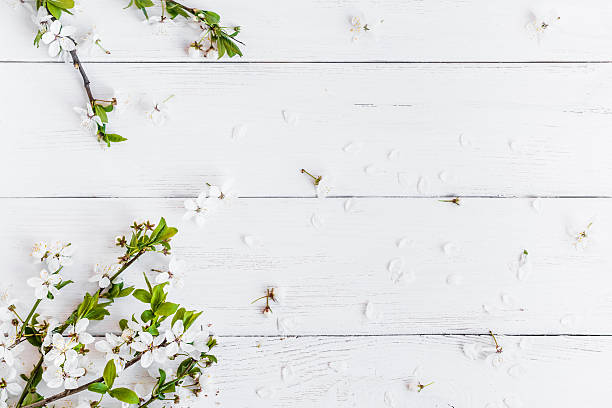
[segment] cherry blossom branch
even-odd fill
[[[104,377],[100,377],[93,380],[74,389],[67,389],[62,392],[46,398],[37,402],[27,405],[26,405],[21,408],[37,408],[46,405],[50,403],[70,396],[83,391],[87,390],[90,385],[95,383],[104,382]],[[141,353],[125,364],[124,370],[130,367],[136,363],[141,360],[142,353]],[[17,406],[20,406],[18,402]],[[20,399],[20,404],[22,401]]]
[[[83,85],[87,94],[89,100],[92,105],[95,103],[95,99],[93,96],[90,86],[90,81],[81,63],[76,50],[69,51],[73,61],[73,65],[79,72],[83,80]]]

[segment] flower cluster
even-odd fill
[[[237,194],[233,187],[233,181],[231,180],[222,184],[221,186],[213,185],[207,183],[207,188],[203,191],[194,199],[189,199],[185,200],[184,205],[186,211],[183,218],[186,220],[195,220],[196,224],[201,227],[203,226],[210,215],[223,204],[230,204],[237,196]]]
[[[82,107],[74,107],[75,112],[80,116],[80,125],[88,135],[96,136],[98,141],[110,147],[112,143],[124,142],[126,138],[107,129],[109,122],[109,113],[120,106],[120,99],[116,96],[111,99],[99,99],[94,96],[90,86],[90,81],[77,54],[77,49],[87,50],[91,55],[92,50],[102,50],[106,55],[111,53],[101,45],[101,39],[95,30],[84,36],[82,44],[78,44],[75,38],[76,27],[64,25],[60,19],[64,13],[73,14],[75,4],[73,0],[37,0],[35,12],[29,4],[23,2],[24,7],[32,12],[32,18],[37,30],[34,40],[34,46],[39,47],[41,42],[48,46],[48,55],[71,63],[80,72],[87,97],[87,103]],[[133,5],[144,12],[147,23],[156,27],[158,32],[166,32],[168,25],[173,24],[177,16],[184,18],[200,32],[199,37],[187,47],[189,55],[195,57],[214,57],[220,58],[226,55],[230,57],[243,55],[237,44],[241,42],[236,38],[240,31],[240,27],[225,27],[220,25],[220,17],[217,13],[188,7],[171,0],[161,0],[161,15],[149,17],[147,9],[155,5],[152,0],[130,0],[129,6]],[[155,103],[149,115],[155,125],[162,125],[167,116],[165,102]]]
[[[202,312],[187,309],[167,300],[168,290],[182,285],[185,263],[172,257],[167,271],[158,270],[154,287],[145,274],[146,289],[126,286],[120,275],[141,256],[148,252],[170,254],[170,240],[178,232],[161,218],[157,225],[148,222],[134,222],[130,239],[119,237],[116,244],[126,250],[116,264],[106,265],[97,264],[89,281],[96,284],[94,292],[85,293],[81,304],[64,319],[42,317],[36,311],[42,301],[55,299],[62,288],[72,282],[62,277],[63,268],[72,264],[73,245],[61,241],[51,244],[43,242],[35,244],[31,254],[36,262],[46,264],[37,276],[28,279],[27,284],[33,288],[36,300],[25,318],[18,312],[16,304],[4,291],[0,297],[0,407],[33,408],[40,407],[85,390],[101,394],[100,400],[84,402],[78,406],[98,407],[106,395],[125,404],[139,404],[142,408],[158,400],[171,401],[176,405],[181,401],[193,401],[208,381],[208,376],[202,374],[203,370],[217,361],[210,351],[217,341],[206,331],[194,324]],[[105,338],[97,341],[88,331],[93,321],[101,320],[110,314],[109,306],[119,299],[131,295],[148,306],[138,318],[122,319],[119,323],[121,334],[106,333]],[[114,386],[115,379],[138,361],[154,378],[155,385],[145,393],[128,388]],[[30,373],[23,373],[18,377],[15,364],[16,356],[24,349],[25,342],[30,343],[41,356]],[[104,354],[105,366],[101,377],[91,380],[87,376],[96,373],[88,357],[92,348]],[[45,397],[36,390],[43,381],[50,390],[64,389],[53,395]],[[24,387],[19,384],[19,377],[27,382]],[[8,401],[11,396],[17,396],[16,401]]]
[[[188,54],[195,58],[221,58],[225,55],[231,58],[237,55],[243,56],[238,44],[244,44],[236,38],[240,31],[240,26],[229,27],[221,26],[219,13],[188,7],[174,0],[160,0],[160,15],[149,16],[148,9],[154,7],[155,3],[151,0],[130,0],[128,7],[133,6],[141,10],[145,17],[145,22],[153,27],[158,34],[166,34],[170,26],[174,25],[177,17],[182,17],[199,32],[197,39],[188,46]]]

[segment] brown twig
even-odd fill
[[[31,404],[21,407],[24,408],[35,408],[43,406],[55,401],[72,395],[87,390],[90,385],[96,383],[105,381],[103,377],[100,377],[87,383],[74,389],[67,389],[59,393],[52,396]],[[141,359],[142,354],[139,354],[131,360],[125,364],[124,370],[133,365]]]
[[[90,86],[90,82],[82,65],[79,58],[76,50],[70,51],[71,56],[73,61],[73,65],[79,72],[83,80],[83,85],[87,94],[89,101],[93,105],[95,100],[92,93]]]

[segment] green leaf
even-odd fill
[[[171,326],[174,326],[174,323],[179,320],[183,320],[183,317],[185,313],[185,308],[182,307],[178,309],[174,315],[171,324]]]
[[[57,19],[61,19],[60,18],[62,12],[61,8],[57,7],[57,6],[50,2],[47,3],[47,8],[51,15]]]
[[[128,327],[127,324],[127,320],[125,319],[121,319],[119,322],[119,326],[122,331],[126,329]]]
[[[47,5],[48,7],[50,3],[51,4],[60,8],[63,9],[67,10],[73,8],[75,4],[73,0],[47,0]]]
[[[134,287],[128,287],[123,289],[122,289],[116,297],[124,297],[128,296],[134,291]]]
[[[112,359],[107,362],[107,363],[104,369],[103,376],[104,381],[106,385],[110,388],[112,387],[117,376],[116,368],[115,363],[113,359]]]
[[[158,241],[166,241],[168,240],[178,233],[178,229],[173,227],[166,227],[161,233],[158,237]]]
[[[144,311],[143,311],[140,317],[143,322],[147,322],[154,319],[155,315],[154,314],[151,310],[146,310]]]
[[[100,118],[103,123],[108,123],[108,117],[106,112],[104,109],[104,107],[98,104],[95,104],[94,107],[94,111],[96,115]]]
[[[155,313],[158,315],[165,316],[169,316],[175,313],[177,310],[179,306],[178,304],[170,302],[166,302],[162,304],[161,304]]]
[[[34,346],[39,348],[42,344],[42,339],[39,333],[32,328],[32,327],[29,326],[25,328],[25,334],[28,342]]]
[[[136,289],[133,293],[132,295],[137,299],[144,303],[151,303],[151,294],[147,291],[143,289]]]
[[[41,395],[36,392],[29,392],[24,399],[22,405],[28,405],[39,401],[43,399],[42,395]]]
[[[140,400],[137,394],[133,391],[127,388],[116,388],[109,391],[110,396],[123,402],[130,404],[138,404]]]
[[[220,22],[220,18],[219,14],[216,13],[211,11],[204,11],[205,22],[206,21],[208,25],[215,25],[219,23]]]
[[[128,140],[128,139],[123,137],[118,134],[112,134],[114,133],[108,134],[109,133],[105,134],[105,139],[106,141],[116,143]]]
[[[88,390],[94,392],[102,394],[104,394],[109,390],[108,386],[104,383],[93,383],[88,386]]]

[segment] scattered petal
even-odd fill
[[[448,182],[449,178],[447,171],[442,170],[444,171],[439,172],[438,176],[439,180],[445,183]]]
[[[386,406],[390,408],[396,408],[395,399],[392,393],[388,391],[386,391],[384,395],[384,402]]]
[[[324,227],[324,221],[318,214],[314,213],[313,213],[311,217],[311,224],[314,228],[319,229],[325,228]]]
[[[417,183],[417,191],[422,194],[427,192],[428,190],[428,184],[427,180],[423,177],[420,177]]]
[[[248,129],[246,125],[242,124],[235,126],[232,131],[232,139],[237,141],[241,139],[245,136]]]
[[[513,151],[519,153],[523,151],[523,144],[519,141],[514,140],[510,140],[508,143],[509,148]]]
[[[244,235],[241,237],[244,244],[251,248],[258,246],[260,246],[260,244],[257,238],[251,235]]]
[[[448,256],[454,256],[458,255],[459,251],[459,247],[454,243],[453,242],[449,242],[445,244],[444,244],[442,248],[444,253]]]
[[[414,272],[411,270],[398,270],[400,271],[392,272],[391,275],[391,279],[394,284],[400,284],[413,282],[416,278]]]
[[[407,237],[403,237],[399,239],[398,240],[396,243],[397,248],[403,248],[407,246],[413,247],[412,246],[414,245],[414,241],[409,240]]]
[[[402,258],[395,258],[391,260],[390,260],[387,266],[388,271],[393,274],[393,273],[397,273],[401,271],[403,267],[404,262]]]
[[[344,211],[348,213],[352,211],[355,205],[355,199],[353,198],[348,198],[344,203]]]
[[[387,173],[386,170],[374,164],[369,164],[371,165],[367,165],[364,169],[365,174],[370,175],[383,175]]]
[[[288,365],[286,365],[281,368],[281,377],[283,381],[288,382],[293,380],[295,376],[294,377],[294,372],[292,367]]]
[[[261,398],[264,399],[268,399],[272,398],[275,394],[275,390],[270,387],[266,386],[262,387],[261,387],[256,390],[256,394]]]
[[[522,377],[525,373],[526,371],[524,367],[519,364],[514,365],[508,369],[508,374],[512,377],[517,378]]]
[[[572,314],[565,314],[560,320],[560,324],[566,327],[573,327],[576,325],[577,319],[576,315]]]
[[[501,302],[506,306],[511,307],[511,308],[516,306],[517,303],[515,299],[510,295],[506,293],[502,293],[500,294]]]
[[[518,396],[510,396],[505,398],[504,399],[503,401],[507,408],[522,408],[524,405]]]
[[[358,153],[363,147],[363,143],[359,142],[352,142],[350,143],[349,143],[343,147],[343,151],[347,153]]]
[[[459,137],[459,141],[461,146],[465,148],[473,146],[472,145],[471,140],[468,138],[463,134],[462,133]]]
[[[297,125],[299,119],[299,115],[295,113],[286,110],[282,110],[282,114],[285,122],[290,125],[295,126]]]
[[[495,368],[499,368],[503,365],[504,361],[504,358],[503,353],[497,353],[497,352],[487,356],[487,361]]]
[[[463,281],[463,277],[462,275],[457,273],[454,273],[447,276],[446,283],[451,286],[456,286],[461,285]]]
[[[492,306],[488,304],[484,304],[483,303],[482,308],[485,313],[492,314],[495,310],[496,309]]]
[[[388,160],[393,161],[398,159],[399,157],[399,150],[395,149],[392,149],[388,154],[387,156]]]
[[[538,197],[533,200],[532,199],[531,205],[535,212],[540,213],[542,209],[542,199]]]
[[[372,321],[378,319],[379,315],[373,303],[369,301],[368,301],[366,305],[365,310],[364,312],[367,319]]]

